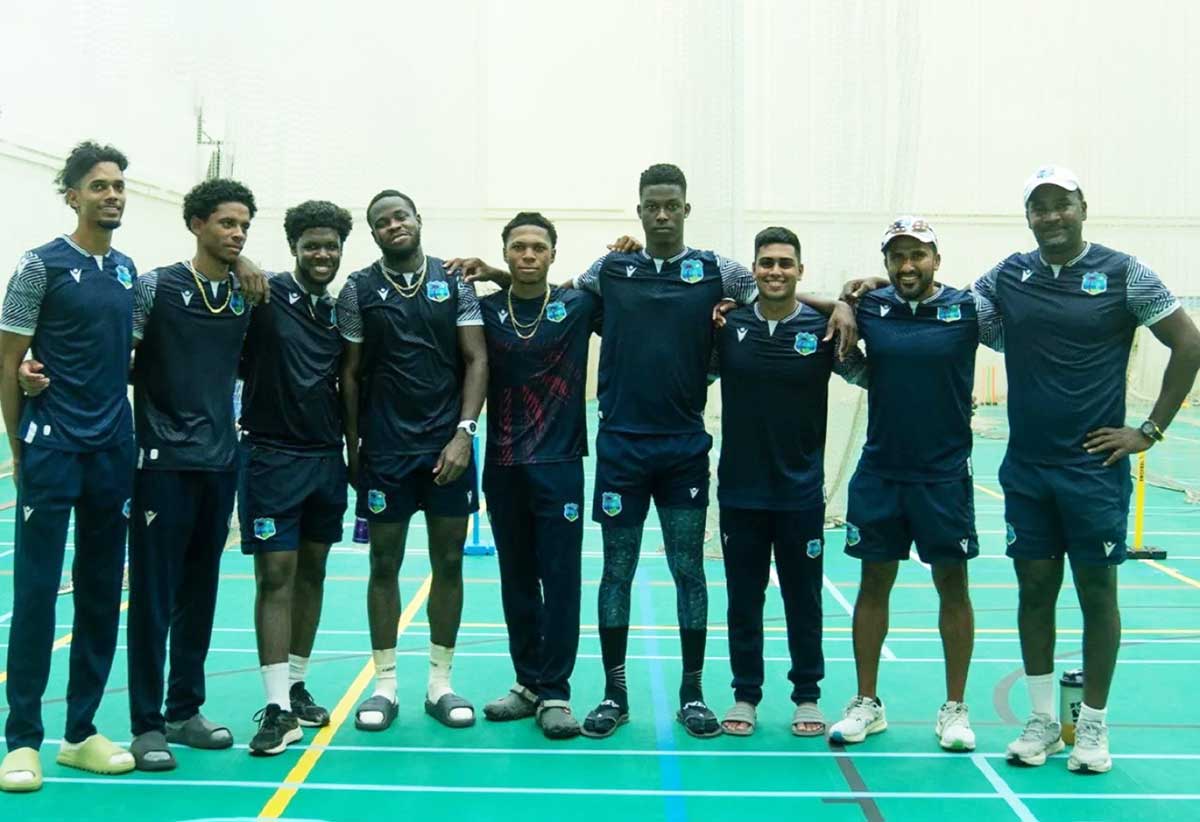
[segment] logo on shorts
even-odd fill
[[[801,332],[796,335],[794,343],[794,348],[796,352],[803,356],[807,356],[817,351],[818,345],[818,340],[816,335],[805,332]]]
[[[1118,544],[1117,542],[1111,541],[1104,541],[1103,546],[1107,557],[1111,557],[1113,554]]]
[[[230,299],[229,305],[231,310],[235,315],[240,316],[244,313],[246,305],[244,296],[239,292],[235,292]]]
[[[820,539],[808,540],[806,551],[807,556],[814,559],[818,557],[822,554],[823,547]]]
[[[129,519],[131,514],[131,500],[127,499],[123,504],[122,513],[125,519]]]
[[[470,490],[466,491],[466,495],[467,505],[471,505],[473,501],[473,491]]]
[[[576,503],[565,503],[563,509],[563,515],[566,520],[570,522],[574,522],[578,520],[579,516],[579,505]]]
[[[387,506],[385,494],[381,491],[374,489],[368,490],[367,503],[368,508],[371,513],[378,514],[385,510]]]
[[[253,532],[256,539],[263,540],[267,540],[276,535],[276,526],[273,518],[256,518],[253,523]]]
[[[699,492],[699,487],[690,487],[689,490],[690,498],[695,499]]]
[[[604,513],[610,517],[614,517],[620,514],[623,508],[621,494],[613,492],[602,492],[601,507]]]
[[[1083,275],[1081,286],[1081,290],[1090,295],[1096,295],[1107,291],[1107,277],[1104,273],[1096,272],[1088,272]]]
[[[448,282],[441,280],[431,281],[426,283],[426,292],[427,296],[431,301],[439,303],[446,301],[450,295]]]
[[[861,535],[858,527],[849,522],[845,522],[846,540],[846,545],[850,546],[857,545],[861,540]]]
[[[938,307],[937,312],[937,318],[941,321],[946,323],[957,321],[961,319],[961,309],[959,305]]]
[[[34,507],[28,506],[23,506],[23,515],[24,521],[28,521],[31,515],[35,511]]]
[[[546,307],[546,318],[551,322],[558,323],[565,319],[567,315],[567,310],[565,304],[560,301],[556,301],[549,303]]]
[[[969,550],[969,538],[964,538],[959,540],[960,546],[965,553]]]
[[[157,515],[157,512],[148,510],[144,512],[145,523],[148,526],[153,522]]]
[[[133,278],[131,273],[127,267],[123,265],[118,265],[116,268],[117,279],[126,290],[131,289],[133,284]]]
[[[190,306],[190,302],[193,296],[193,291],[184,289],[186,290],[181,291],[181,297],[183,302],[185,306]]]
[[[1011,546],[1016,542],[1017,536],[1014,528],[1012,524],[1006,522],[1006,543]]]
[[[695,284],[702,280],[704,275],[702,262],[700,260],[691,259],[681,262],[680,277],[683,282],[690,284]]]

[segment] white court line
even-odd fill
[[[1037,818],[1032,812],[1017,796],[1008,784],[985,759],[982,755],[972,754],[970,759],[1004,800],[1021,822],[1038,822]]]
[[[852,620],[853,618],[853,607],[845,597],[832,582],[827,575],[823,575],[823,586],[838,603]],[[897,661],[898,658],[885,642],[881,647],[882,659],[889,661]]]
[[[15,553],[15,549],[10,549],[0,553],[0,558],[4,558]]]
[[[927,570],[931,570],[931,566],[929,564],[922,561],[919,556],[915,549],[910,548],[910,559],[914,561],[919,564]]]
[[[990,792],[821,791],[680,790],[567,788],[555,786],[523,786],[519,787],[337,783],[175,779],[80,777],[45,777],[44,782],[52,784],[102,785],[112,787],[136,786],[269,789],[290,788],[307,791],[456,794],[505,795],[629,796],[658,797],[773,799],[850,799],[1002,800],[1003,796]],[[1018,799],[1121,801],[1200,801],[1200,794],[1147,794],[1073,793],[1037,793],[1014,795]]]
[[[6,625],[13,615],[13,611],[11,611],[1,616],[0,617],[0,625]]]

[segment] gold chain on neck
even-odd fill
[[[534,320],[528,323],[521,323],[517,320],[512,301],[512,295],[511,286],[507,293],[507,306],[510,321],[518,338],[525,340],[531,339],[535,335],[540,324],[545,315],[546,308],[550,300],[551,288],[547,285],[542,304],[537,316]],[[533,329],[526,335],[522,333],[522,329]]]
[[[381,270],[384,276],[396,291],[404,298],[409,299],[415,296],[419,291],[424,281],[428,268],[427,260],[423,265],[419,276],[412,286],[401,286],[390,274],[386,266],[380,263]]]
[[[229,283],[229,287],[225,301],[221,306],[214,308],[208,297],[199,273],[191,261],[186,261],[186,265],[193,277],[195,283],[202,297],[204,304],[209,312],[213,314],[221,314],[230,303],[233,291],[232,282]]]

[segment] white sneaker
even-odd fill
[[[967,704],[948,701],[940,707],[935,725],[935,734],[939,739],[940,746],[945,750],[958,752],[973,751],[976,745],[975,735],[969,724]]]
[[[1008,761],[1013,764],[1019,763],[1031,766],[1039,766],[1044,764],[1047,757],[1064,749],[1064,744],[1061,738],[1061,724],[1046,715],[1034,713],[1027,722],[1022,733],[1018,739],[1008,745],[1006,753]]]
[[[1076,737],[1074,746],[1068,760],[1068,771],[1083,773],[1104,773],[1111,770],[1112,763],[1109,751],[1106,723],[1092,720],[1079,720],[1076,725]]]
[[[845,709],[842,719],[830,727],[829,736],[830,741],[846,744],[862,742],[867,736],[885,731],[888,726],[883,705],[880,701],[866,696],[856,696]]]

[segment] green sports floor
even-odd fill
[[[229,752],[176,751],[180,768],[170,774],[97,777],[59,767],[53,762],[64,719],[71,598],[60,598],[53,671],[44,711],[49,738],[43,750],[45,788],[33,795],[0,795],[0,820],[202,820],[281,819],[347,822],[396,818],[517,819],[726,820],[1009,820],[1197,820],[1200,816],[1200,720],[1193,693],[1200,673],[1200,510],[1179,492],[1152,488],[1147,493],[1148,542],[1169,550],[1167,561],[1127,563],[1121,572],[1125,635],[1110,715],[1114,768],[1107,776],[1069,775],[1064,753],[1037,770],[1009,767],[1002,754],[1028,709],[1015,626],[1016,593],[1011,565],[1004,557],[1002,500],[995,477],[1005,443],[998,437],[977,437],[975,455],[978,523],[983,555],[970,566],[978,629],[967,697],[979,747],[971,756],[941,753],[931,728],[943,694],[942,654],[936,627],[937,604],[927,571],[917,562],[904,563],[895,592],[880,684],[891,728],[853,749],[833,749],[823,740],[792,737],[782,606],[775,595],[767,605],[767,687],[755,736],[692,740],[674,720],[679,669],[673,586],[661,551],[657,521],[651,516],[634,593],[629,665],[632,722],[608,740],[545,741],[530,721],[447,730],[422,713],[429,633],[424,610],[429,570],[421,522],[416,520],[401,583],[405,607],[399,628],[400,714],[390,731],[379,734],[358,732],[344,719],[371,683],[365,616],[366,551],[346,539],[331,556],[324,614],[309,679],[310,689],[334,711],[334,725],[275,758],[251,758],[244,747],[254,732],[251,716],[263,703],[252,624],[253,566],[235,548],[227,552],[209,668],[207,716],[231,725],[238,745]],[[452,681],[477,707],[504,692],[512,681],[494,556],[465,559],[466,604]],[[841,529],[827,532],[825,619],[827,670],[822,708],[833,719],[854,691],[849,611],[855,597],[858,569],[843,553]],[[585,531],[583,633],[574,683],[576,710],[582,714],[603,695],[594,613],[601,558],[599,529],[589,521]],[[707,563],[711,599],[706,696],[719,714],[731,703],[724,622],[725,594],[721,562]],[[6,481],[0,491],[0,646],[7,649],[12,593],[13,488]],[[114,740],[128,742],[124,633],[97,725]],[[1058,671],[1078,665],[1080,617],[1068,582],[1059,609]],[[1191,471],[1200,463],[1200,413],[1188,409],[1174,428],[1173,457],[1189,449]],[[999,422],[1003,408],[983,408],[979,417]]]

